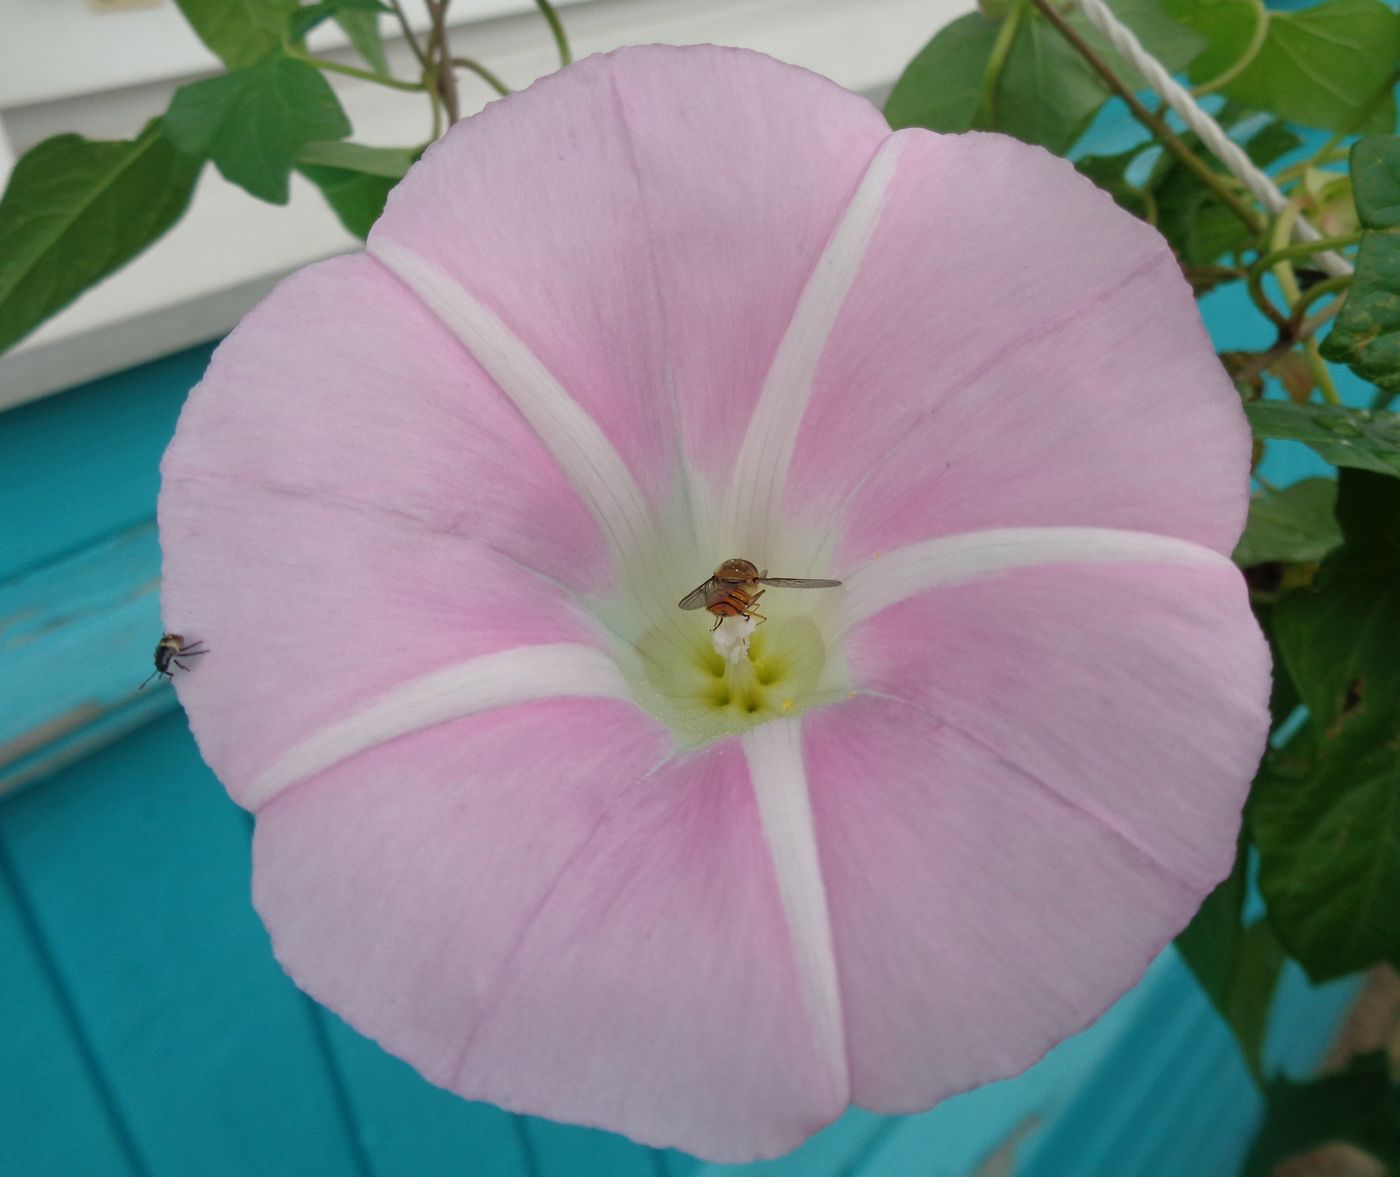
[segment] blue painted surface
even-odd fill
[[[44,564],[151,519],[159,482],[158,465],[186,395],[203,373],[213,345],[204,345],[8,411],[0,417],[0,498],[8,528],[0,552],[0,583],[35,565]]]

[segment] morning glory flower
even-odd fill
[[[398,186],[364,253],[318,264],[284,281],[221,346],[186,409],[162,469],[165,625],[211,651],[176,683],[203,753],[236,801],[256,813],[254,898],[282,963],[301,986],[439,1085],[516,1110],[607,1128],[723,1161],[780,1154],[854,1104],[901,1113],[1023,1069],[1130,987],[1231,865],[1242,800],[1266,735],[1267,654],[1229,555],[1246,515],[1249,434],[1168,247],[1057,158],[998,135],[890,132],[874,107],[819,77],[739,49],[648,47],[586,59],[454,127]],[[717,619],[677,603],[731,557],[778,577],[840,579],[839,589],[768,589],[757,618]]]

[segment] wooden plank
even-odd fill
[[[1158,962],[1141,985],[1122,998],[1089,1029],[1064,1041],[1022,1075],[987,1085],[949,1099],[923,1114],[889,1119],[890,1131],[860,1158],[858,1171],[865,1177],[893,1177],[915,1171],[936,1175],[973,1173],[983,1164],[1028,1152],[1039,1134],[1063,1112],[1066,1102],[1104,1065],[1157,993],[1164,980],[1164,964]]]
[[[622,1137],[597,1130],[530,1117],[524,1122],[538,1177],[665,1177],[660,1153],[636,1144]]]
[[[305,1174],[363,1175],[325,1068],[308,1005],[277,967],[249,900],[248,824],[200,762],[181,718],[172,716],[147,727],[78,766],[3,803],[5,841],[80,1022],[152,1177],[300,1177]],[[26,1075],[40,1069],[40,1059],[27,1057],[18,1066]]]
[[[329,1012],[322,1010],[329,1044],[344,1085],[360,1142],[371,1170],[378,1177],[538,1177],[530,1169],[523,1144],[521,1119],[487,1104],[469,1102],[428,1082],[402,1061],[390,1055]]]
[[[691,1171],[695,1177],[842,1177],[859,1172],[859,1164],[888,1134],[895,1121],[852,1107],[837,1121],[785,1156],[773,1160],[737,1165],[701,1163]]]
[[[157,592],[160,565],[154,523],[159,461],[188,390],[201,376],[211,348],[205,345],[7,413],[0,434],[0,502],[6,503],[6,541],[0,545],[0,793],[37,779],[93,751],[174,707],[173,696],[156,684],[142,693],[136,689],[150,669],[150,652],[161,633]]]
[[[146,521],[105,541],[0,584],[0,770],[0,793],[26,782],[175,707],[174,696],[162,679],[141,685],[152,669],[152,650],[161,633],[158,595],[160,554],[154,521]]]
[[[124,1133],[109,1087],[86,1048],[66,993],[31,916],[28,899],[19,886],[4,841],[5,809],[0,808],[0,995],[0,1096],[0,1169],[17,1174],[82,1174],[86,1177],[142,1177],[140,1163]]]
[[[5,541],[0,546],[0,582],[153,518],[159,479],[159,462],[187,393],[204,371],[212,345],[203,345],[88,384],[49,399],[5,412],[0,434],[0,501],[5,504]]]

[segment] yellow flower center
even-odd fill
[[[745,618],[728,618],[714,631],[712,616],[699,611],[683,618],[681,626],[658,626],[647,630],[636,644],[638,674],[630,675],[639,703],[668,725],[681,745],[697,745],[741,733],[767,720],[791,716],[845,694],[823,682],[831,677],[828,652],[817,624],[808,616],[774,617],[759,626]]]

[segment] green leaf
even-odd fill
[[[1265,39],[1254,60],[1222,89],[1226,95],[1256,109],[1270,111],[1291,122],[1342,133],[1368,130],[1385,131],[1395,126],[1396,114],[1394,99],[1388,95],[1400,52],[1400,16],[1378,0],[1330,0],[1296,12],[1270,11]],[[1194,80],[1205,82],[1218,71],[1218,62],[1203,55],[1191,73]]]
[[[327,81],[310,65],[276,53],[247,68],[180,88],[163,120],[170,138],[185,151],[213,159],[223,176],[263,200],[280,204],[288,200],[290,172],[302,148],[309,142],[341,138],[350,133],[351,126]]]
[[[187,21],[207,47],[232,70],[251,65],[280,45],[289,20],[297,7],[298,0],[176,0]]]
[[[1316,980],[1331,978],[1383,961],[1400,964],[1400,751],[1400,481],[1366,471],[1342,469],[1339,479],[1337,517],[1346,543],[1325,561],[1312,587],[1286,595],[1272,610],[1271,625],[1283,661],[1311,717],[1285,749],[1272,755],[1251,796],[1251,820],[1261,856],[1260,884],[1278,937]]]
[[[1363,471],[1343,470],[1339,475],[1336,516],[1346,543],[1326,561],[1310,592],[1299,592],[1276,608],[1274,622],[1280,646],[1312,714],[1328,741],[1374,735],[1373,728],[1388,734],[1400,721],[1400,624],[1386,625],[1394,610],[1400,610],[1400,481]]]
[[[1212,81],[1236,65],[1250,50],[1261,21],[1267,21],[1268,15],[1261,0],[1164,0],[1165,9],[1170,18],[1181,26],[1190,29],[1204,40],[1205,48],[1192,61],[1189,73],[1192,81],[1202,84]]]
[[[396,180],[402,177],[418,156],[417,149],[377,147],[342,141],[323,141],[306,144],[299,154],[298,161],[303,164],[324,166],[390,178]]]
[[[1376,1157],[1386,1167],[1400,1165],[1400,1127],[1394,1112],[1395,1093],[1388,1076],[1386,1054],[1380,1051],[1354,1057],[1343,1071],[1301,1084],[1281,1078],[1270,1087],[1266,1117],[1245,1164],[1245,1177],[1273,1177],[1283,1171],[1279,1163],[1327,1143],[1340,1142],[1353,1145]]]
[[[1205,47],[1206,42],[1193,28],[1169,15],[1162,0],[1107,0],[1108,6],[1118,18],[1132,29],[1144,47],[1171,72],[1183,70]],[[1079,10],[1079,6],[1072,4],[1059,6],[1066,20],[1129,89],[1136,91],[1150,88],[1149,84],[1128,58],[1122,56],[1112,44]]]
[[[1400,136],[1370,136],[1357,142],[1351,153],[1351,174],[1358,213],[1365,228],[1354,277],[1338,320],[1321,346],[1325,358],[1347,364],[1355,373],[1388,392],[1400,392]]]
[[[1263,1053],[1273,1000],[1286,958],[1284,951],[1267,919],[1260,918],[1246,929],[1241,943],[1223,1013],[1226,1021],[1235,1037],[1247,1066],[1258,1083],[1263,1081]]]
[[[388,10],[377,4],[366,8],[354,3],[342,3],[334,18],[361,57],[378,73],[388,74],[389,67],[379,27],[379,12]]]
[[[366,238],[370,229],[382,213],[389,193],[398,181],[393,178],[345,169],[315,165],[299,165],[298,170],[320,188],[325,198],[347,230],[361,239]]]
[[[1285,401],[1254,401],[1245,403],[1245,412],[1256,438],[1302,441],[1326,460],[1336,465],[1400,477],[1400,413],[1374,412],[1337,406],[1314,404],[1296,404]]]
[[[1175,18],[1162,0],[1109,0],[1108,6],[1136,35],[1144,48],[1171,72],[1185,69],[1205,48],[1208,42],[1198,32]]]
[[[288,27],[288,37],[294,41],[302,41],[310,31],[329,19],[334,19],[346,34],[355,49],[373,69],[381,73],[388,73],[388,65],[378,24],[379,15],[392,11],[377,0],[322,0],[322,2],[302,6],[292,14]]]
[[[1232,872],[1210,892],[1187,927],[1176,938],[1176,946],[1216,1008],[1223,1013],[1244,931],[1242,917],[1246,888],[1248,844],[1242,832]]]
[[[895,86],[884,112],[893,128],[919,126],[946,132],[993,128],[1062,155],[1076,141],[1107,97],[1107,90],[1092,71],[1058,33],[1033,13],[1024,14],[996,86],[996,118],[986,126],[978,120],[984,77],[1000,24],[973,12],[944,27],[912,61]]]
[[[962,132],[972,128],[979,102],[983,77],[999,24],[977,13],[968,13],[941,29],[910,63],[896,83],[885,107],[885,115],[894,129],[916,126],[943,132]]]
[[[26,153],[15,165],[0,205],[0,336],[0,351],[8,348],[87,289],[140,253],[175,223],[189,204],[201,163],[179,152],[154,120],[132,141],[92,141],[70,133],[45,140]]]
[[[1271,722],[1271,731],[1276,732],[1287,722],[1291,720],[1296,710],[1303,702],[1283,660],[1273,633],[1272,614],[1272,605],[1259,600],[1253,593],[1251,604],[1269,644],[1269,652],[1274,671],[1269,703]],[[1251,578],[1246,574],[1247,581]]]
[[[1400,137],[1393,135],[1365,137],[1354,145],[1350,159],[1354,196],[1359,217],[1367,229],[1380,231],[1400,229]]]
[[[1247,843],[1242,836],[1233,872],[1206,898],[1193,921],[1176,939],[1176,945],[1212,1004],[1232,1031],[1251,1074],[1262,1084],[1262,1053],[1270,1007],[1285,955],[1266,921],[1257,921],[1246,930],[1241,919],[1246,891]]]
[[[1252,496],[1246,527],[1232,558],[1239,566],[1245,567],[1272,562],[1318,563],[1342,542],[1342,537],[1335,520],[1336,482],[1329,478],[1313,478],[1298,482],[1278,492],[1260,492]]]
[[[1105,85],[1062,36],[1036,13],[1026,21],[1007,58],[998,89],[996,129],[1059,154],[1067,152],[1084,131],[1109,95]]]

